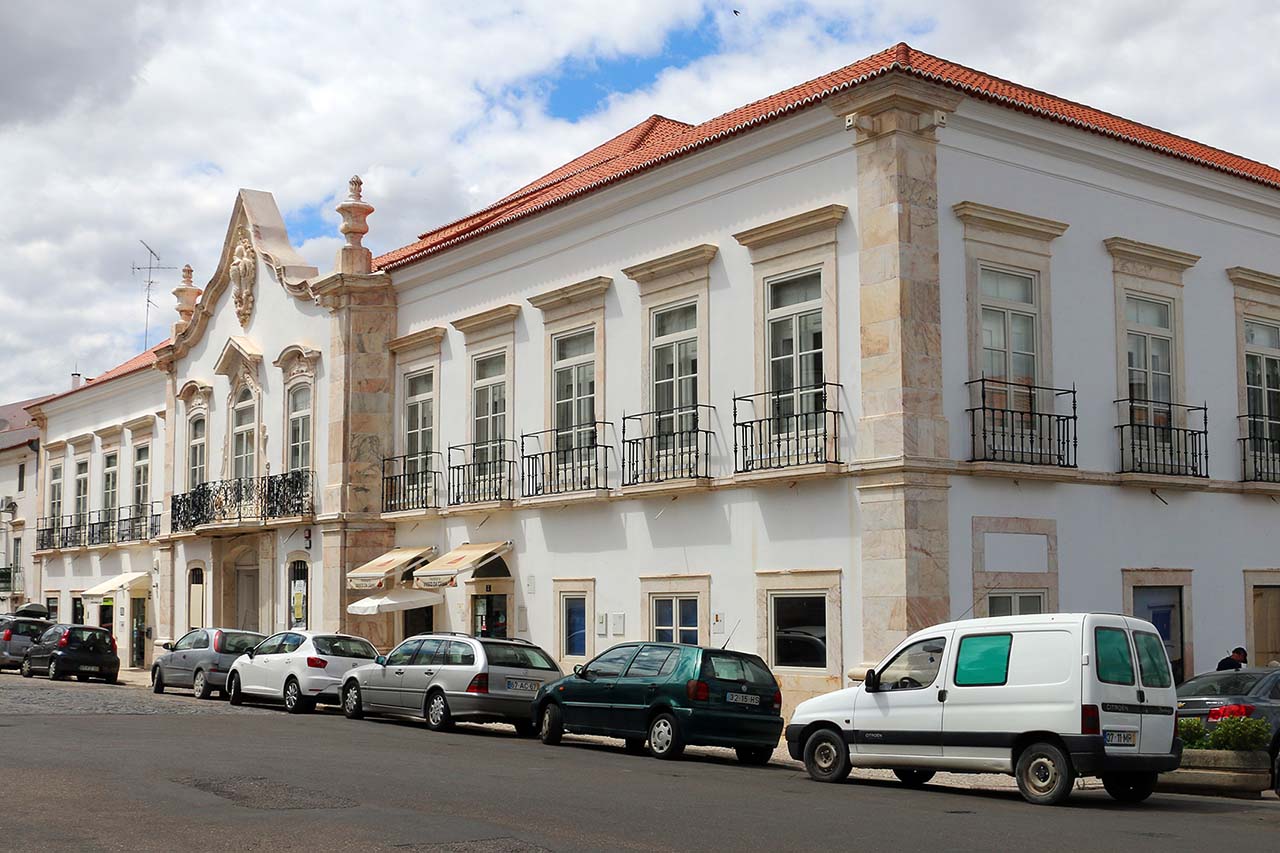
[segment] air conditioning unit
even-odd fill
[[[0,499],[0,512],[3,512],[16,514],[18,507],[12,496],[7,495]]]

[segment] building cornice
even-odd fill
[[[1113,237],[1102,241],[1114,259],[1157,265],[1177,272],[1181,272],[1193,266],[1200,260],[1200,256],[1120,237]]]
[[[986,230],[1023,236],[1048,242],[1065,233],[1070,225],[1045,218],[1034,216],[971,201],[964,201],[954,205],[952,209],[955,214],[965,225]]]
[[[1259,291],[1272,295],[1280,295],[1280,276],[1238,266],[1226,269],[1226,273],[1231,282],[1238,288]]]
[[[414,350],[438,348],[447,335],[447,330],[440,326],[433,326],[392,339],[388,344],[389,351],[397,354]]]
[[[599,302],[612,283],[612,277],[598,276],[552,290],[529,298],[529,303],[534,307],[543,311],[558,309],[579,304]]]
[[[847,212],[847,207],[837,204],[832,204],[740,232],[733,235],[736,241],[749,249],[755,249],[796,237],[830,229],[834,231]]]

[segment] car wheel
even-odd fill
[[[227,689],[229,704],[235,706],[243,705],[243,694],[241,689],[240,678],[238,674],[233,672],[228,676],[228,689]]]
[[[120,683],[117,675],[113,675],[111,676],[107,676],[102,679],[104,684],[113,685]]]
[[[51,657],[47,670],[47,674],[50,680],[59,680],[64,676],[58,671],[57,660]]]
[[[1059,805],[1070,795],[1075,778],[1075,771],[1068,758],[1059,747],[1049,743],[1040,742],[1033,744],[1024,750],[1018,758],[1015,775],[1020,793],[1029,803],[1044,805]]]
[[[443,692],[439,690],[434,690],[427,696],[424,714],[428,728],[437,732],[448,731],[454,726],[447,700]]]
[[[806,770],[813,779],[820,782],[840,782],[847,778],[851,769],[848,747],[842,735],[835,730],[823,728],[816,731],[805,741],[804,754],[804,762]]]
[[[536,728],[531,720],[520,720],[513,723],[517,735],[523,738],[528,738],[534,736],[537,732]]]
[[[676,718],[672,714],[664,712],[658,715],[650,722],[648,736],[648,748],[651,755],[661,759],[675,759],[681,757],[685,745]]]
[[[162,672],[159,667],[154,667],[152,673],[152,687],[153,693],[160,694],[164,693],[165,687]]]
[[[283,698],[286,710],[292,714],[301,714],[310,712],[315,707],[309,697],[303,696],[299,683],[295,678],[291,677],[286,680],[283,693]]]
[[[1158,774],[1154,773],[1133,772],[1131,773],[1115,773],[1103,774],[1101,778],[1104,788],[1111,797],[1119,802],[1133,804],[1145,801],[1153,792],[1155,788]]]
[[[640,754],[644,752],[646,741],[644,737],[632,737],[624,739],[624,747],[626,752],[633,754]]]
[[[203,671],[197,670],[194,675],[192,691],[195,698],[201,700],[206,700],[211,697],[212,690],[208,683],[206,675]]]
[[[344,688],[343,693],[343,713],[349,719],[358,720],[363,717],[362,697],[358,683],[350,680]]]
[[[32,670],[31,664],[29,659],[24,659],[21,664],[20,669],[20,674],[25,678],[31,678],[34,674]]]
[[[539,736],[542,742],[547,745],[557,745],[561,743],[564,732],[562,710],[559,705],[550,701],[544,708],[542,713]]]
[[[772,756],[772,750],[766,747],[739,747],[735,750],[737,758],[740,763],[752,766],[764,766],[768,764]]]
[[[930,770],[912,769],[894,769],[894,774],[901,782],[909,787],[921,787],[929,782],[935,775],[935,771]]]

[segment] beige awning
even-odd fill
[[[141,589],[149,586],[148,576],[147,572],[133,572],[121,574],[108,579],[80,593],[81,599],[96,598],[101,598],[112,595],[121,589]]]
[[[388,583],[389,577],[418,567],[434,556],[437,550],[434,546],[423,548],[395,548],[347,573],[347,588],[356,590],[389,588],[392,584]]]
[[[444,602],[444,595],[427,590],[400,588],[378,593],[347,605],[347,613],[354,615],[372,615],[433,606]]]
[[[512,545],[511,541],[486,543],[465,543],[413,572],[413,587],[424,589],[448,586],[459,574],[473,570],[511,550]]]

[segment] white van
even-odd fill
[[[841,782],[853,766],[891,769],[908,786],[924,785],[937,771],[1006,773],[1014,775],[1023,796],[1032,803],[1057,804],[1067,799],[1077,776],[1100,776],[1107,791],[1118,801],[1139,803],[1152,793],[1159,773],[1178,769],[1183,745],[1175,736],[1176,695],[1166,650],[1157,631],[1148,621],[1112,614],[1045,614],[955,621],[916,632],[897,646],[860,684],[800,703],[785,731],[790,753],[817,781]]]

